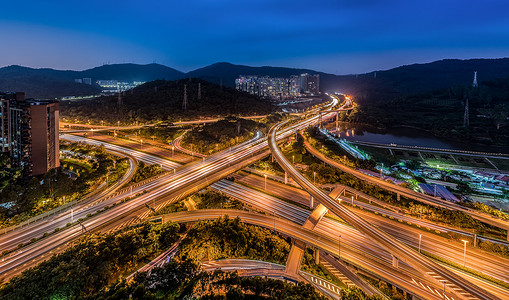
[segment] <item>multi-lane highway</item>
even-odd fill
[[[140,186],[133,194],[142,194],[122,204],[125,198],[131,196],[132,192],[128,191],[102,202],[86,207],[82,207],[78,210],[69,214],[62,213],[42,226],[29,231],[13,231],[11,237],[0,236],[0,241],[7,250],[15,245],[39,237],[44,233],[52,231],[56,228],[64,228],[72,218],[84,219],[80,225],[70,226],[4,257],[0,269],[0,279],[7,279],[23,270],[32,266],[45,259],[44,255],[64,250],[66,244],[80,236],[82,230],[108,231],[148,215],[153,208],[157,209],[166,205],[170,202],[192,194],[235,171],[267,155],[267,140],[258,135],[249,141],[216,154],[202,161],[196,161],[178,169],[175,173],[155,180],[148,185]],[[316,121],[316,116],[290,126],[280,133],[278,139],[286,137]],[[134,152],[130,149],[114,145],[104,145],[117,151]],[[171,165],[171,162],[160,162],[168,168],[175,168],[179,165]],[[137,153],[139,159],[148,160],[154,159]],[[94,216],[85,217],[105,208],[109,209]],[[65,137],[69,139],[76,140],[73,136]]]
[[[224,180],[214,183],[211,187],[238,199],[250,207],[302,225],[308,217],[311,212],[296,205],[281,200],[286,193],[277,193],[276,197],[268,195],[259,190],[253,190],[252,188],[229,181]],[[387,220],[383,218],[375,218],[368,215],[366,219],[410,246],[417,248],[419,243],[419,234],[422,234],[422,250],[461,264],[463,257],[463,246],[456,243],[451,243],[447,239]],[[358,251],[359,256],[365,255],[373,257],[391,267],[392,257],[389,253],[355,229],[333,219],[324,218],[317,224],[316,231],[332,239],[337,238],[341,234],[342,243],[347,244]],[[509,261],[482,251],[469,250],[467,267],[468,266],[502,281],[509,281],[509,275],[506,271],[509,267]],[[484,283],[483,287],[495,291],[499,294],[509,298],[509,291],[497,287],[491,284]],[[423,278],[416,271],[403,263],[399,266],[414,274],[414,278]],[[405,287],[405,280],[391,278],[392,282],[401,287]],[[351,261],[351,263],[360,267],[368,267],[372,271],[373,265],[358,265],[356,261]],[[289,192],[297,195],[298,191],[290,187]],[[269,183],[268,189],[273,192],[274,183]],[[309,199],[305,199],[304,204],[309,203]],[[374,273],[383,277],[383,273]],[[296,201],[296,196],[291,198]]]
[[[417,192],[386,181],[363,173],[333,160],[329,158],[313,147],[306,141],[303,142],[307,150],[313,155],[324,162],[341,170],[344,172],[351,174],[360,179],[406,197],[430,205],[464,212],[476,219],[480,221],[508,231],[507,237],[509,241],[509,221],[498,218],[451,202]]]
[[[298,184],[318,201],[324,205],[332,212],[347,222],[374,241],[395,257],[395,259],[405,262],[421,272],[431,279],[438,283],[444,280],[454,285],[447,288],[460,299],[467,299],[471,297],[482,299],[499,299],[499,298],[483,289],[432,261],[418,253],[414,250],[355,214],[335,200],[330,197],[314,185],[295,169],[293,165],[287,160],[279,149],[275,137],[280,124],[273,127],[269,133],[269,145],[272,155],[280,165]]]

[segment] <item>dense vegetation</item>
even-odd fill
[[[279,236],[274,234],[271,230],[243,223],[237,218],[231,219],[226,216],[222,218],[212,221],[202,221],[194,225],[183,242],[180,247],[180,255],[183,259],[190,258],[196,261],[209,260],[215,260],[225,258],[243,258],[254,259],[284,264],[288,255],[290,248],[289,242]]]
[[[21,175],[22,171],[20,168],[13,167],[11,164],[10,158],[8,154],[4,153],[0,153],[0,190],[2,190],[7,184]]]
[[[200,127],[197,127],[185,134],[182,140],[182,145],[191,150],[191,144],[194,151],[206,154],[210,154],[214,152],[223,150],[236,144],[247,140],[253,137],[258,130],[266,130],[265,124],[264,124],[251,120],[233,117],[229,117],[214,123],[204,125]]]
[[[212,273],[200,272],[197,265],[190,260],[179,261],[172,258],[164,267],[152,270],[150,274],[144,273],[137,274],[130,283],[121,282],[98,294],[86,299],[98,299],[119,300],[128,299],[130,294],[133,299],[147,300],[152,299],[201,299],[205,300],[240,299],[290,299],[301,300],[316,299],[325,300],[326,298],[318,294],[311,285],[300,282],[295,285],[280,280],[266,279],[259,277],[240,277],[235,273],[226,273],[218,270]]]
[[[205,191],[192,195],[196,202],[198,202],[197,207],[199,209],[216,209],[220,208],[229,209],[242,209],[243,205],[240,201],[223,193],[210,189],[206,189]]]
[[[136,228],[126,228],[114,233],[89,235],[76,242],[70,248],[14,278],[0,288],[0,299],[53,299],[62,298],[69,299],[82,297],[92,299],[126,299],[130,293],[136,299],[173,299],[178,296],[193,295],[211,299],[223,299],[218,294],[248,295],[252,294],[267,297],[298,297],[293,299],[316,299],[320,298],[309,285],[299,284],[295,286],[278,281],[257,279],[241,279],[235,274],[217,272],[210,275],[199,271],[198,265],[202,260],[241,257],[284,263],[289,252],[289,243],[268,229],[241,223],[239,219],[231,219],[226,216],[213,221],[202,221],[195,224],[190,230],[180,246],[177,257],[162,268],[156,269],[149,275],[142,273],[135,275],[134,279],[128,283],[117,279],[126,276],[175,243],[185,228],[170,222],[158,226],[148,222]]]
[[[109,183],[113,183],[124,174],[128,166],[128,159],[120,159],[106,152],[104,148],[89,145],[73,143],[66,143],[61,145],[61,150],[68,151],[62,159],[62,167],[74,173],[77,178],[73,179],[62,169],[55,169],[43,175],[32,177],[19,177],[15,180],[10,182],[0,193],[0,203],[5,204],[0,207],[0,227],[9,226],[73,200],[78,199],[99,186],[108,176]]]
[[[167,145],[179,136],[180,136],[185,129],[185,127],[175,127],[170,124],[162,123],[154,126],[138,128],[139,129],[134,129],[117,131],[118,137],[130,136],[135,135],[141,138],[149,140],[154,140],[163,143]]]
[[[122,124],[146,123],[158,121],[177,121],[182,118],[186,119],[210,116],[220,116],[239,114],[249,115],[270,113],[273,107],[269,101],[260,99],[256,96],[227,87],[223,87],[198,79],[183,79],[175,81],[158,80],[146,83],[133,89],[122,96],[122,105],[118,106],[118,96],[104,96],[94,100],[80,101],[60,101],[60,112],[62,117],[67,119],[90,120],[98,124],[103,121],[107,124],[117,124],[118,120]],[[183,109],[184,88],[187,94],[187,109]],[[198,97],[199,85],[201,90],[201,98]]]
[[[396,126],[412,126],[428,130],[435,135],[463,142],[473,142],[494,145],[509,146],[509,122],[507,118],[509,114],[509,78],[482,82],[477,89],[469,86],[460,86],[419,94],[389,97],[384,101],[371,102],[360,106],[358,111],[344,117],[345,121],[370,124],[382,128],[388,128]],[[469,103],[469,126],[465,128],[463,120],[466,100],[467,98]]]
[[[131,180],[131,183],[135,183],[140,182],[151,177],[157,176],[158,175],[164,172],[160,165],[152,164],[154,165],[145,165],[145,163],[141,161],[138,163],[138,167],[136,171]]]
[[[138,267],[140,262],[145,262],[156,254],[172,245],[179,237],[180,225],[169,222],[158,226],[147,223],[140,227],[124,229],[118,232],[99,235],[88,235],[80,240],[74,245],[62,253],[54,256],[48,260],[12,279],[6,284],[0,288],[0,298],[5,299],[71,299],[93,294],[101,290],[104,286],[116,281],[119,276],[124,276]]]

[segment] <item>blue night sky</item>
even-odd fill
[[[315,0],[278,0],[239,1],[221,0],[166,0],[110,1],[106,0],[68,1],[54,0],[40,1],[26,0],[22,1],[3,1],[1,6],[0,31],[0,66],[18,64],[33,67],[45,67],[80,70],[108,63],[159,63],[185,71],[222,61],[255,66],[267,65],[309,68],[337,74],[360,73],[418,62],[426,62],[446,58],[492,58],[509,56],[509,0]]]

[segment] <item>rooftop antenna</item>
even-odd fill
[[[465,127],[469,127],[469,104],[468,97],[465,102],[464,120],[464,124],[462,125]]]
[[[183,100],[182,109],[185,111],[187,111],[187,85],[184,85],[184,96]]]
[[[472,86],[475,88],[478,87],[477,76],[477,71],[474,71],[474,77]]]

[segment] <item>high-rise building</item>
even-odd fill
[[[319,95],[319,75],[310,75],[306,73],[299,76],[295,75],[288,78],[284,78],[263,76],[241,76],[236,79],[236,89],[263,97],[278,98],[285,98],[296,97],[304,95]]]
[[[319,74],[312,75],[305,73],[306,74],[301,74],[300,79],[300,88],[302,93],[314,95],[318,95],[319,93]]]
[[[2,109],[0,119],[2,126],[2,151],[9,152],[12,164],[23,168],[26,174],[31,175],[38,175],[43,174],[53,168],[59,167],[59,131],[58,133],[59,107],[57,101],[42,101],[31,99],[24,99],[24,93],[19,93],[15,94],[0,94],[0,97]]]

